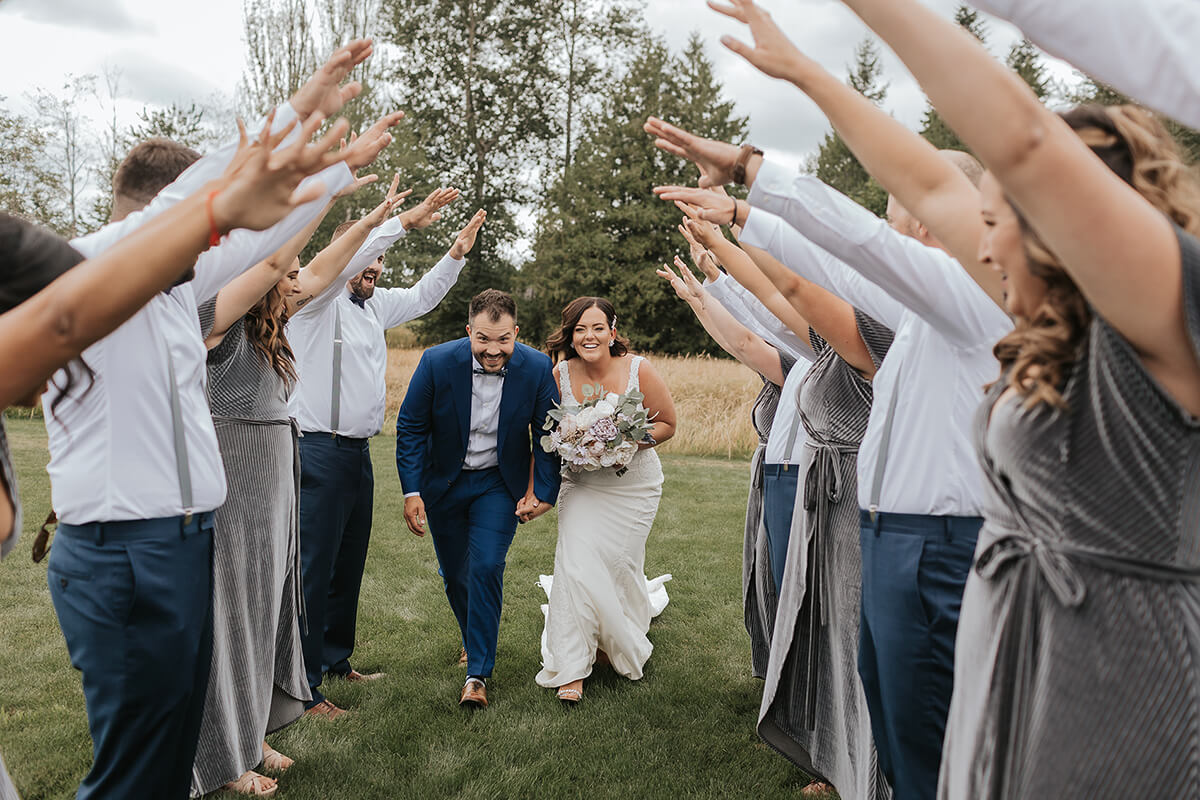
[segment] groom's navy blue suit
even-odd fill
[[[397,466],[404,493],[420,492],[451,607],[458,621],[468,656],[468,675],[489,677],[493,668],[499,624],[505,559],[516,530],[515,504],[528,490],[532,457],[534,493],[541,502],[554,504],[561,483],[558,457],[546,453],[537,444],[548,411],[559,398],[549,357],[527,346],[517,343],[503,379],[496,447],[498,466],[479,470],[463,469],[471,430],[472,389],[474,362],[468,337],[427,349],[415,370],[397,419]]]

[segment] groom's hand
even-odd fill
[[[426,517],[425,506],[422,499],[418,494],[405,498],[404,509],[404,514],[405,520],[410,531],[417,536],[424,536],[425,532]]]
[[[530,493],[517,502],[516,515],[522,523],[535,519],[545,513],[551,508],[550,504],[540,501],[536,496]]]

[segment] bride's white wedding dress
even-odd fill
[[[614,670],[629,679],[639,679],[653,648],[646,635],[652,618],[662,611],[668,600],[663,584],[670,574],[647,582],[644,572],[645,543],[656,515],[662,491],[663,475],[659,458],[653,449],[639,450],[622,476],[612,468],[580,473],[565,470],[558,501],[559,527],[553,576],[542,576],[541,584],[549,596],[541,647],[543,668],[536,677],[538,685],[553,688],[590,676],[597,649],[605,651]],[[572,392],[568,360],[558,365],[564,407],[580,405]],[[643,357],[632,357],[628,388],[639,389],[638,369]]]

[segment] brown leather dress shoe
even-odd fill
[[[467,705],[482,709],[488,707],[488,701],[485,683],[475,680],[469,680],[463,688],[460,700],[460,705]]]
[[[386,673],[379,672],[364,674],[352,669],[350,672],[342,676],[344,680],[352,682],[367,682],[377,680],[386,677]]]
[[[337,706],[326,699],[316,705],[308,709],[304,713],[305,716],[324,718],[330,720],[335,720],[349,713],[348,711]]]

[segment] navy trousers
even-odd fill
[[[372,524],[374,480],[368,441],[316,432],[304,434],[299,440],[301,463],[300,518],[300,539],[307,631],[301,634],[306,671],[312,695],[309,707],[325,700],[319,689],[325,673],[344,675],[351,671],[350,658],[354,648],[358,603]]]
[[[768,545],[769,563],[777,595],[781,590],[798,484],[799,469],[796,465],[766,464],[764,468],[763,499],[763,523]]]
[[[464,470],[437,504],[426,508],[429,526],[449,601],[460,628],[463,644],[468,654],[467,673],[472,676],[490,677],[494,667],[503,593],[503,575],[507,553],[515,535],[517,520],[515,515],[516,503],[497,468],[475,471]]]
[[[874,522],[866,511],[861,512],[862,590],[859,665],[881,769],[893,787],[895,800],[934,800],[936,793],[945,727],[953,686],[954,646],[964,586],[972,564],[981,518],[878,513]]]
[[[93,766],[78,789],[76,798],[188,798],[209,674],[212,644],[212,515],[204,512],[185,523],[182,517],[76,526],[60,524],[50,556],[47,583],[73,666],[81,671],[93,751]]]

